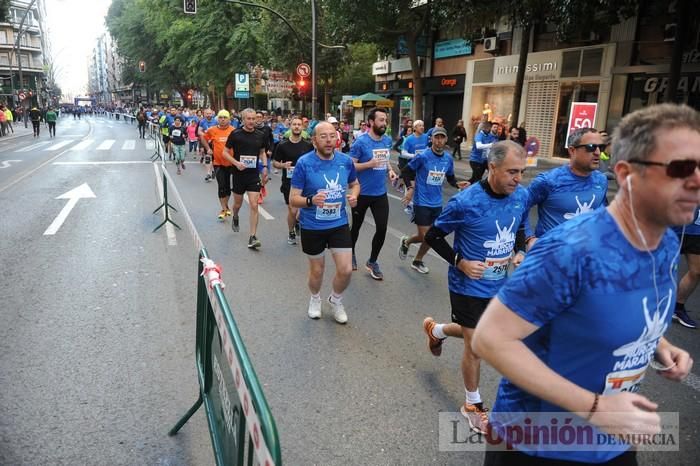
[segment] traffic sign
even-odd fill
[[[296,71],[300,78],[306,78],[310,76],[311,70],[310,66],[306,63],[301,63],[297,66]]]
[[[22,92],[18,94],[20,95],[18,96],[20,101],[22,101],[26,98],[26,94]]]

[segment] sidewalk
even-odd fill
[[[5,137],[0,137],[0,142],[8,141],[13,139],[18,138],[29,135],[29,136],[33,135],[33,131],[32,127],[31,122],[28,123],[28,127],[26,129],[23,122],[13,122],[14,133],[10,132],[9,135],[3,136]]]

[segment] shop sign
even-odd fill
[[[539,81],[558,80],[560,76],[561,58],[562,58],[561,51],[550,51],[546,52],[529,53],[526,66],[524,79],[527,81]],[[509,55],[511,56],[495,57],[493,83],[496,84],[513,85],[515,81],[519,66],[518,67],[519,55]]]
[[[473,50],[471,42],[464,39],[456,39],[452,40],[442,41],[436,43],[434,47],[434,58],[437,59],[473,54]]]
[[[388,61],[379,61],[381,62],[377,62],[373,63],[372,68],[372,74],[375,75],[379,75],[386,74],[390,73],[390,62]]]
[[[700,93],[700,75],[696,75],[694,76],[681,76],[679,80],[677,90],[686,93]],[[668,86],[669,77],[651,77],[646,80],[643,88],[645,93],[664,93]]]
[[[597,107],[597,103],[583,102],[573,102],[571,109],[566,139],[565,148],[567,148],[569,135],[575,130],[581,128],[594,128]]]
[[[444,79],[441,79],[440,86],[444,88],[453,88],[457,86],[457,79],[446,78],[442,78]]]
[[[411,66],[410,59],[408,57],[396,60],[390,61],[390,68],[394,74],[395,73],[411,70]]]

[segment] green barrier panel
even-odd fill
[[[211,262],[204,247],[200,252],[199,273],[197,297],[196,362],[200,387],[199,398],[168,434],[174,436],[203,403],[204,404],[217,465],[246,465],[259,464],[265,466],[282,465],[281,452],[276,425],[222,289],[218,267]]]

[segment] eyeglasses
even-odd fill
[[[647,166],[659,166],[666,167],[666,174],[671,178],[686,178],[694,174],[696,169],[700,167],[700,161],[694,159],[674,160],[667,163],[650,161],[646,161],[638,159],[631,159],[627,162]]]
[[[608,144],[596,144],[591,143],[587,144],[581,144],[573,146],[576,149],[581,148],[585,148],[586,152],[591,153],[595,152],[596,148],[598,148],[600,152],[604,151],[607,145]]]

